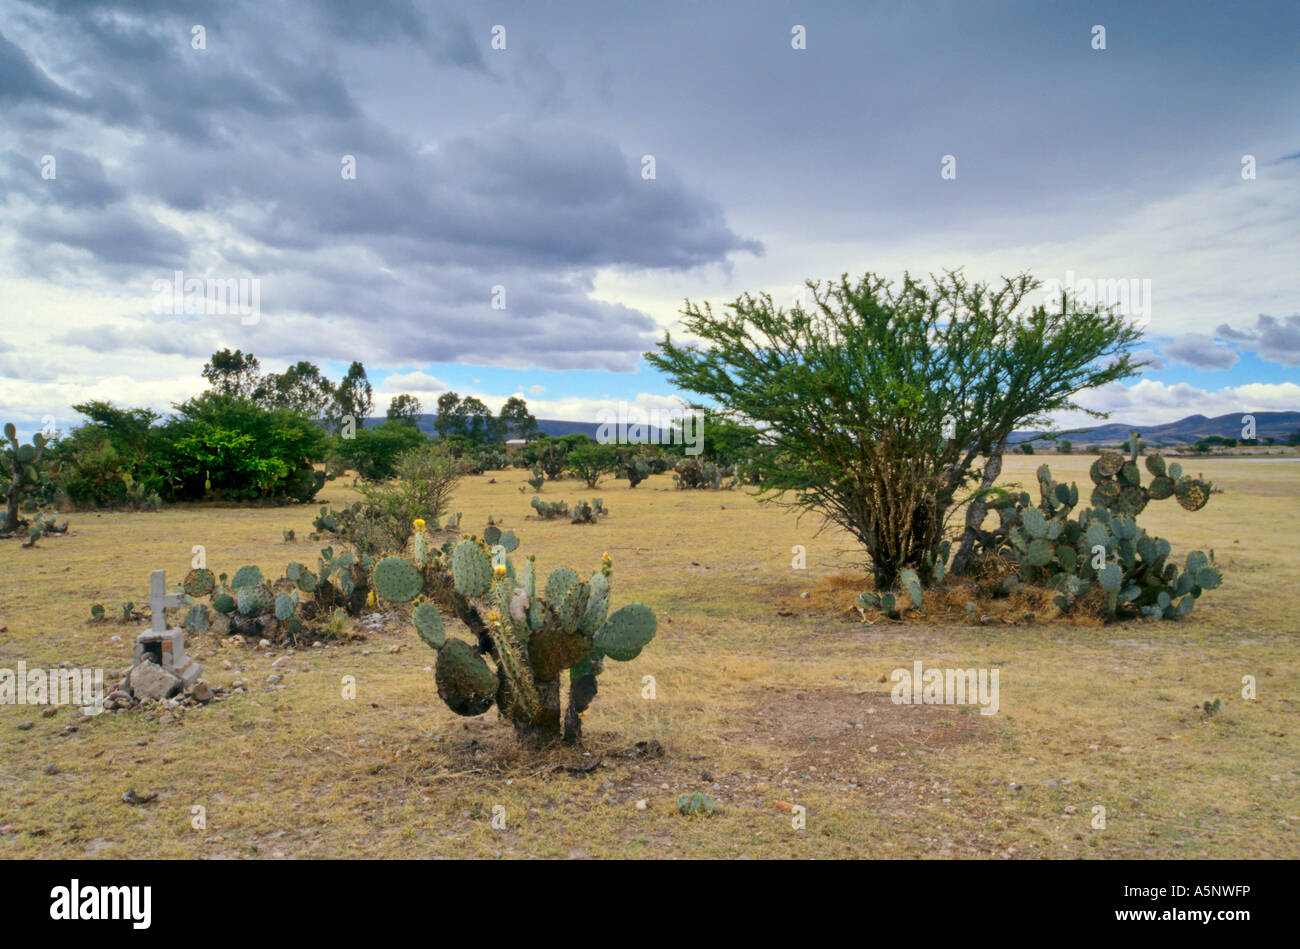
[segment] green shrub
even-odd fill
[[[352,468],[366,481],[385,481],[395,476],[397,460],[402,453],[428,442],[428,438],[415,427],[400,421],[389,421],[371,428],[360,428],[355,431],[355,437],[348,439],[336,436],[334,440],[333,455]]]
[[[176,406],[177,416],[160,427],[161,451],[168,476],[167,493],[176,498],[193,499],[208,497],[235,500],[290,498],[308,502],[324,483],[324,473],[314,470],[314,463],[323,460],[327,443],[324,431],[311,420],[287,408],[265,409],[248,399],[209,392]]]

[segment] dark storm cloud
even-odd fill
[[[19,36],[43,53],[39,64],[18,41],[0,49],[0,85],[18,103],[42,107],[63,129],[54,141],[20,127],[16,147],[0,155],[3,169],[28,176],[3,190],[22,268],[33,273],[72,272],[89,279],[95,272],[140,295],[178,268],[188,277],[258,277],[262,288],[262,320],[250,327],[233,320],[129,318],[140,325],[107,325],[61,337],[64,344],[198,356],[229,344],[269,357],[378,361],[455,360],[565,368],[631,369],[654,335],[653,321],[641,311],[590,299],[596,268],[689,268],[724,263],[735,251],[761,253],[762,245],[733,233],[721,207],[669,166],[643,180],[639,156],[582,126],[551,119],[564,100],[565,76],[535,43],[521,42],[513,60],[491,71],[483,54],[490,36],[454,14],[395,0],[358,6],[335,0],[314,5],[200,4],[182,9],[160,3],[61,2],[31,14],[34,22],[52,21],[63,44],[53,54],[30,33]],[[512,81],[533,104],[535,115],[460,122],[428,139],[363,106],[354,93],[349,50],[372,48],[409,51],[495,95]],[[43,148],[60,160],[58,179],[42,182],[35,164]],[[190,26],[206,25],[206,50],[191,49]],[[495,286],[505,287],[507,310],[489,307]],[[356,180],[340,175],[344,155],[356,158]],[[179,222],[167,211],[199,213],[202,225]]]
[[[1240,357],[1232,349],[1219,345],[1210,335],[1190,333],[1179,337],[1172,342],[1161,347],[1162,354],[1170,359],[1201,369],[1210,370],[1228,370],[1237,363]]]
[[[1240,348],[1253,351],[1263,359],[1289,366],[1300,366],[1300,313],[1280,319],[1260,313],[1254,326],[1239,330],[1227,324],[1220,325],[1216,331],[1217,335],[1240,344]]]

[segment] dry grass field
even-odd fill
[[[399,613],[354,624],[364,638],[294,654],[279,688],[265,685],[276,650],[226,647],[211,633],[188,640],[212,684],[248,683],[248,691],[181,713],[132,711],[86,717],[77,710],[0,705],[0,854],[12,857],[900,857],[1300,857],[1300,613],[1290,595],[1300,586],[1300,465],[1212,459],[1184,462],[1227,489],[1196,515],[1169,501],[1149,505],[1141,523],[1183,552],[1214,547],[1226,580],[1183,621],[1073,624],[1051,614],[974,626],[960,613],[865,622],[851,612],[855,552],[847,537],[739,492],[676,492],[667,474],[633,488],[614,480],[596,490],[613,513],[593,527],[534,518],[519,469],[466,479],[455,497],[467,531],[480,532],[489,514],[503,518],[544,572],[561,564],[591,571],[607,550],[614,561],[614,606],[641,600],[658,611],[660,633],[635,663],[610,663],[586,720],[587,748],[526,755],[494,711],[476,719],[456,718],[435,696],[431,652]],[[198,543],[217,572],[252,563],[277,576],[289,560],[313,561],[319,545],[306,540],[316,507],[241,508],[172,506],[157,513],[73,514],[71,531],[26,551],[15,540],[0,545],[0,666],[103,666],[110,684],[127,665],[138,624],[88,622],[89,604],[145,600],[151,568],[180,580]],[[927,666],[999,669],[1000,711],[987,717],[971,707],[893,705],[888,674],[919,659]],[[1034,485],[1033,469],[1046,459],[1058,480],[1087,483],[1088,457],[1012,457],[1004,479]],[[679,793],[710,792],[720,807],[710,819],[686,819],[675,812]],[[581,482],[547,484],[544,499],[590,497]],[[327,484],[321,503],[351,500],[353,492],[340,481]],[[122,801],[127,789],[159,796],[143,806]],[[807,570],[791,569],[794,545],[806,547]],[[1258,699],[1242,699],[1242,676],[1257,680]],[[342,698],[342,678],[356,676],[357,698]],[[794,805],[806,807],[806,829],[791,826]],[[505,829],[491,827],[496,806],[505,808]],[[643,698],[644,676],[654,677],[655,698]],[[1095,807],[1105,807],[1105,828],[1093,827]],[[1216,715],[1198,708],[1218,697]]]

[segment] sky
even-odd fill
[[[622,400],[652,410],[679,406],[679,393],[642,358],[678,321],[684,299],[721,305],[748,291],[791,302],[803,280],[963,268],[968,278],[992,280],[1024,271],[1115,303],[1145,326],[1143,375],[1081,396],[1079,402],[1136,426],[1239,411],[1300,410],[1300,3],[1113,3],[439,3],[120,0],[0,0],[0,417],[25,430],[76,425],[72,404],[93,398],[162,410],[203,390],[202,364],[221,347],[254,352],[268,372],[307,358],[338,379],[353,359],[367,366],[380,415],[393,395],[411,392],[431,411],[442,391],[476,395],[493,408],[520,394],[537,417],[590,421]],[[203,296],[243,282],[243,312],[219,312]]]

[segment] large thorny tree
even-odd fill
[[[1045,423],[1050,413],[1073,408],[1101,418],[1073,401],[1079,392],[1131,376],[1139,370],[1129,353],[1141,334],[1127,319],[1101,306],[1083,307],[1067,294],[1045,306],[1029,303],[1040,284],[1027,274],[1003,280],[999,286],[969,282],[957,271],[923,281],[907,275],[898,286],[870,272],[855,282],[808,282],[813,304],[784,310],[768,294],[742,296],[719,313],[686,301],[682,326],[702,342],[678,346],[669,334],[647,358],[681,389],[703,396],[723,418],[760,427],[771,449],[754,455],[765,500],[788,499],[844,528],[865,546],[880,589],[893,585],[903,567],[914,567],[927,579],[933,577],[948,519],[968,500],[967,523],[976,525],[984,518],[982,495],[998,477],[1007,437],[1016,428]],[[951,567],[960,572],[969,560],[974,536],[967,530]]]

